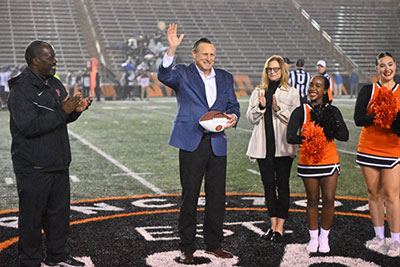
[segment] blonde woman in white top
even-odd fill
[[[280,242],[283,235],[283,227],[288,214],[290,196],[289,187],[289,182],[290,172],[293,160],[296,154],[296,147],[287,143],[286,136],[287,127],[292,111],[300,105],[299,96],[297,90],[290,86],[288,79],[288,73],[285,67],[283,57],[275,55],[269,58],[266,62],[263,70],[261,83],[253,92],[250,98],[249,106],[246,115],[248,120],[254,127],[248,148],[247,154],[252,161],[257,161],[260,171],[265,193],[265,199],[271,225],[263,237],[268,240],[276,242]]]

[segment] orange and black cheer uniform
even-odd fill
[[[340,168],[339,157],[334,140],[328,142],[328,144],[324,150],[324,156],[319,163],[314,163],[305,155],[300,152],[298,166],[298,176],[304,178],[321,178],[331,176],[336,170],[340,175]],[[295,109],[292,114],[289,123],[287,133],[287,142],[293,144],[301,144],[304,137],[298,134],[298,129],[303,127],[304,124],[311,120],[311,111],[312,107],[308,104],[303,104],[303,105]],[[339,126],[334,136],[335,139],[342,141],[347,141],[349,137],[349,133],[346,125],[340,112],[336,107],[332,106],[335,111],[334,115]]]
[[[370,103],[377,95],[382,85],[378,82],[371,85],[367,85],[362,88],[357,98],[354,115],[355,124],[358,126],[363,126],[359,139],[356,162],[361,165],[379,168],[393,168],[396,164],[400,163],[400,138],[394,133],[392,129],[387,129],[374,124],[374,116]],[[392,89],[393,94],[397,99],[397,107],[400,108],[400,87],[398,83]]]

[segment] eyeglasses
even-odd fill
[[[276,74],[281,68],[277,67],[271,68],[267,67],[266,69],[267,73],[271,73],[273,70]]]

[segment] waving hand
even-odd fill
[[[174,56],[176,48],[180,45],[184,36],[184,34],[180,34],[179,38],[178,39],[177,32],[177,24],[170,24],[169,27],[167,34],[169,45],[169,47],[167,53],[170,56]]]

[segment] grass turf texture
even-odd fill
[[[177,108],[175,98],[160,98],[145,102],[94,102],[90,109],[84,113],[76,122],[69,124],[69,129],[106,153],[166,193],[179,193],[181,189],[179,180],[178,165],[178,150],[167,144],[170,131]],[[71,136],[72,161],[70,170],[70,174],[78,177],[81,182],[71,184],[71,200],[76,200],[100,197],[153,193],[152,191],[138,182],[77,139]],[[250,192],[263,193],[263,188],[259,175],[248,171],[250,169],[258,172],[258,165],[250,162],[245,154],[252,127],[245,118],[249,98],[242,98],[240,101],[242,117],[236,130],[228,130],[228,157],[227,192]],[[9,112],[3,110],[0,114],[0,135],[2,139],[0,146],[0,210],[17,208],[18,199],[10,153],[11,138],[9,131]],[[366,192],[361,172],[355,162],[355,156],[339,152],[342,167],[337,190],[337,195],[366,197]],[[354,100],[345,99],[333,101],[335,105],[339,107],[350,131],[350,142],[336,142],[338,148],[355,154],[360,130],[352,121]],[[304,193],[304,187],[300,178],[296,174],[297,158],[292,165],[291,182],[291,193]],[[7,177],[14,178],[14,184],[8,185],[4,182]]]

